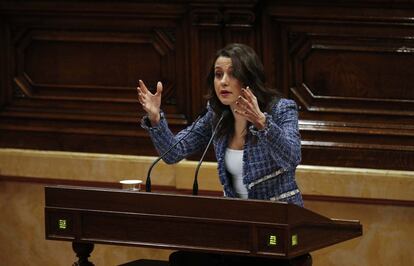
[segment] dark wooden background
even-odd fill
[[[177,131],[193,121],[205,104],[205,77],[215,51],[230,42],[243,42],[254,47],[264,62],[268,78],[268,85],[277,87],[285,96],[296,100],[300,108],[300,126],[302,138],[303,164],[388,169],[414,170],[414,4],[414,0],[306,1],[233,1],[187,1],[183,0],[167,1],[35,1],[0,1],[0,147],[29,148],[33,149],[143,155],[156,155],[146,132],[139,127],[139,120],[143,113],[137,102],[136,89],[137,80],[142,79],[153,88],[159,79],[164,83],[163,106],[172,130]]]

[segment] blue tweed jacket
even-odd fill
[[[270,113],[266,113],[266,126],[262,131],[250,126],[244,147],[243,158],[243,182],[248,190],[248,198],[253,199],[279,200],[303,206],[303,200],[295,179],[295,170],[301,159],[301,151],[300,136],[298,126],[298,118],[297,107],[294,101],[286,99],[281,99],[272,106]],[[208,105],[208,111],[197,123],[190,134],[164,157],[164,161],[169,164],[176,163],[194,153],[201,151],[206,147],[213,130],[212,119],[215,113]],[[170,130],[162,112],[160,123],[155,127],[150,127],[146,116],[142,121],[141,126],[148,130],[151,138],[158,152],[163,153],[189,131],[192,125],[181,131],[175,136]],[[218,165],[218,174],[226,197],[237,197],[232,185],[232,178],[225,168],[224,157],[228,141],[227,137],[216,138],[213,142]]]

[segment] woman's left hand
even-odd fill
[[[260,130],[265,128],[266,122],[266,117],[259,107],[256,96],[252,92],[248,87],[241,89],[241,94],[238,98],[236,102],[236,107],[234,110],[237,114],[243,117],[248,121],[252,123],[256,128]]]

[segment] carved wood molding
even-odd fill
[[[236,27],[241,28],[248,27],[252,27],[255,22],[256,18],[255,14],[252,10],[236,9],[224,9],[226,10],[216,9],[196,8],[191,11],[191,17],[192,25],[197,26],[223,27]]]
[[[168,110],[173,126],[187,124],[186,116],[178,106],[177,95],[185,93],[186,88],[181,86],[177,87],[176,72],[177,59],[176,54],[177,49],[176,44],[176,32],[181,30],[178,25],[152,27],[148,26],[140,27],[138,31],[127,27],[122,31],[114,31],[105,27],[96,28],[94,19],[76,29],[72,29],[69,20],[62,20],[59,25],[42,26],[24,19],[17,18],[9,27],[11,58],[13,62],[10,75],[13,81],[13,86],[3,86],[2,91],[12,95],[7,105],[3,107],[0,117],[5,121],[15,121],[8,124],[2,124],[1,128],[9,130],[25,130],[41,132],[57,132],[114,135],[119,136],[143,135],[142,131],[137,132],[137,118],[143,115],[137,102],[136,83],[139,78],[144,79],[151,88],[160,77],[164,84],[163,105]],[[8,75],[3,70],[2,75]]]
[[[365,1],[340,4],[317,1],[297,5],[296,1],[284,4],[273,3],[266,6],[267,23],[272,36],[268,38],[269,45],[275,52],[271,53],[277,66],[275,75],[280,75],[277,83],[281,85],[281,90],[298,102],[300,113],[299,125],[302,138],[302,162],[306,164],[325,165],[335,165],[392,169],[412,169],[414,149],[414,94],[411,88],[414,81],[410,71],[414,66],[413,54],[414,43],[411,37],[414,33],[409,17],[409,12],[402,3],[391,9],[386,8],[389,0],[375,6]]]
[[[378,38],[371,38],[365,37],[362,41],[352,37],[336,36],[332,35],[326,38],[310,33],[306,41],[301,38],[301,45],[292,44],[296,49],[291,51],[292,75],[295,85],[290,89],[307,111],[316,112],[334,112],[360,114],[387,115],[414,116],[414,93],[410,93],[410,84],[414,84],[407,72],[414,66],[414,61],[408,56],[414,52],[414,42],[407,37],[397,38],[390,38],[385,42],[381,43]],[[391,76],[401,75],[404,79],[396,80],[392,83],[388,82]],[[392,63],[392,69],[388,68]]]

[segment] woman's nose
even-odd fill
[[[221,84],[224,85],[228,85],[228,75],[227,74],[223,74],[222,78],[221,79]]]

